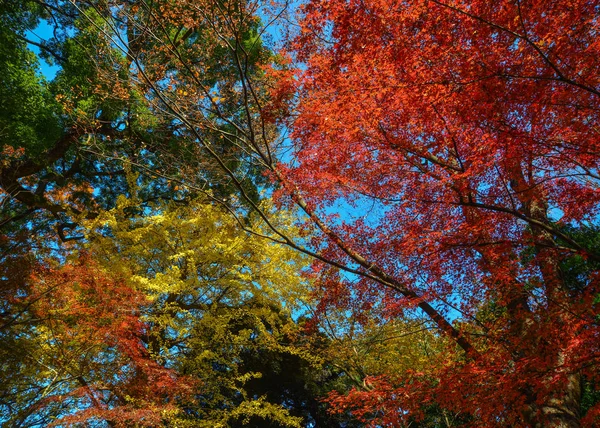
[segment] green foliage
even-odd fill
[[[561,271],[563,274],[566,286],[575,291],[583,291],[588,287],[592,280],[592,274],[600,269],[600,262],[596,260],[591,260],[582,254],[576,254],[565,258],[561,261]],[[578,242],[586,249],[591,252],[596,254],[600,252],[600,228],[592,226],[583,226],[578,228],[574,227],[564,227],[563,232],[570,238]],[[600,293],[600,289],[595,292]]]
[[[47,83],[39,73],[39,65],[37,56],[26,48],[26,43],[22,38],[26,31],[34,28],[39,18],[39,7],[33,7],[32,3],[26,2],[23,8],[16,7],[8,2],[1,2],[0,7],[0,142],[15,149],[24,148],[33,156],[38,156],[56,140],[61,133],[60,123],[57,116],[58,106],[49,89]]]

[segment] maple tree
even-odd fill
[[[330,339],[325,347],[316,349],[348,378],[348,384],[331,386],[325,399],[331,413],[347,417],[351,420],[359,422],[360,426],[375,420],[386,425],[400,426],[403,422],[397,416],[397,403],[393,400],[382,400],[384,395],[395,384],[405,382],[409,373],[423,375],[437,369],[444,361],[444,352],[449,344],[435,332],[435,325],[426,319],[400,319],[382,320],[375,311],[353,315],[329,305],[320,309],[319,314],[314,318],[320,322],[320,330]],[[407,416],[407,424],[425,427],[452,426],[469,421],[468,414],[460,412],[454,413],[440,407],[434,403],[421,403],[418,418],[411,415]]]
[[[60,424],[74,425],[83,421],[106,420],[116,427],[141,420],[147,426],[169,419],[176,411],[174,399],[185,399],[194,384],[152,360],[141,339],[147,326],[139,318],[140,307],[146,303],[145,295],[126,286],[121,278],[112,276],[98,267],[89,257],[82,255],[78,260],[56,268],[48,266],[36,268],[28,280],[30,287],[17,296],[12,297],[14,307],[26,307],[11,320],[15,350],[3,355],[3,391],[9,395],[2,404],[4,422],[16,426],[34,426]]]
[[[437,402],[449,410],[469,412],[480,425],[579,426],[582,417],[580,405],[582,377],[595,380],[597,373],[597,274],[598,246],[583,237],[594,232],[598,203],[598,81],[597,6],[592,2],[486,2],[310,2],[304,5],[300,31],[292,47],[307,69],[299,72],[297,117],[293,122],[297,164],[286,177],[300,188],[309,212],[316,213],[342,199],[357,207],[373,206],[362,218],[331,225],[320,244],[330,259],[362,270],[362,280],[341,279],[343,287],[330,280],[331,294],[346,287],[355,291],[347,304],[379,307],[386,316],[400,316],[415,305],[424,310],[446,336],[453,338],[465,356],[449,353],[447,365],[427,377],[376,389],[371,394],[393,402],[386,417],[401,420],[428,402]],[[572,287],[566,279],[565,267],[575,259],[591,262],[578,287]],[[586,424],[593,424],[596,408],[587,411]]]
[[[315,267],[323,272],[326,301],[340,299],[352,308],[380,310],[385,317],[409,316],[417,306],[466,354],[449,347],[447,364],[425,378],[387,388],[380,398],[395,400],[386,416],[397,423],[406,415],[414,416],[422,404],[438,400],[442,407],[472,414],[475,424],[580,424],[580,383],[595,384],[595,276],[592,263],[582,287],[573,290],[566,284],[563,271],[573,258],[597,260],[597,250],[581,238],[594,222],[596,205],[595,104],[596,98],[594,24],[594,6],[583,1],[564,11],[557,3],[551,7],[521,3],[513,5],[418,3],[403,6],[391,3],[309,2],[303,9],[300,34],[291,45],[298,60],[304,63],[297,81],[281,62],[267,71],[267,82],[275,86],[262,105],[256,79],[237,69],[242,103],[254,102],[241,117],[245,130],[231,138],[279,184],[278,198],[296,203],[309,217],[309,229],[321,231],[308,247],[277,229],[244,190],[243,179],[229,168],[211,140],[200,137],[206,117],[185,109],[189,104],[167,97],[170,87],[152,86],[155,94],[205,149],[282,243],[318,258]],[[284,123],[293,129],[295,167],[279,164],[271,152],[270,124]],[[341,199],[360,209],[368,204],[374,207],[356,221],[332,222],[324,213]],[[242,62],[250,53],[230,44],[229,53]],[[328,277],[331,265],[359,277]],[[568,28],[560,38],[547,32],[554,28]],[[455,386],[463,384],[469,393],[458,397]],[[587,410],[587,421],[594,419],[595,409]]]

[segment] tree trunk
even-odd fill
[[[548,367],[550,373],[546,380],[548,383],[552,382],[552,377],[563,369],[566,380],[562,387],[558,383],[553,386],[553,391],[543,399],[543,403],[534,405],[531,412],[527,416],[531,426],[537,428],[580,428],[581,386],[581,374],[577,372],[570,372],[568,365],[568,357],[559,338],[542,338],[543,342],[549,340],[551,345],[540,343],[530,349],[542,352],[544,361],[552,361]],[[571,321],[569,311],[571,304],[571,297],[564,281],[560,266],[560,256],[556,249],[556,243],[553,235],[546,230],[532,224],[532,233],[537,254],[537,264],[541,272],[547,307],[548,325],[552,325],[558,332],[568,332],[568,326]],[[520,170],[512,169],[516,193],[526,212],[527,216],[541,223],[551,225],[547,212],[548,206],[544,198],[537,189],[534,182],[526,179]],[[541,398],[533,391],[536,402]],[[530,355],[535,357],[540,355]]]
[[[581,380],[581,375],[577,373],[568,376],[567,384],[562,389],[557,392],[541,406],[541,412],[543,419],[542,423],[535,426],[547,428],[580,428]]]

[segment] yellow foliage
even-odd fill
[[[302,304],[308,289],[307,281],[298,274],[307,262],[300,254],[255,234],[267,235],[268,231],[248,219],[242,219],[246,232],[232,215],[220,207],[199,199],[144,208],[144,216],[131,216],[131,212],[138,210],[139,199],[120,196],[113,210],[103,212],[95,219],[86,223],[89,251],[108,269],[121,275],[133,287],[149,296],[152,303],[145,311],[144,318],[152,328],[148,334],[148,348],[154,357],[184,373],[192,373],[200,379],[205,402],[210,403],[198,411],[209,426],[229,426],[227,421],[260,417],[275,421],[284,426],[299,427],[301,419],[290,415],[283,407],[246,393],[245,384],[262,376],[258,371],[241,371],[238,366],[247,353],[265,352],[293,355],[315,366],[319,362],[304,347],[294,343],[296,324],[291,321],[291,312]],[[295,234],[290,216],[264,202],[262,208],[271,214],[270,222]]]
[[[364,388],[366,379],[371,376],[385,376],[391,378],[404,375],[408,372],[427,372],[442,363],[443,352],[448,343],[440,337],[429,323],[417,320],[393,320],[381,323],[371,320],[366,323],[360,323],[343,313],[323,315],[323,330],[330,339],[329,345],[323,350],[323,357],[348,375],[356,387]]]

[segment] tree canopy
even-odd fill
[[[0,351],[0,422],[7,426],[421,426],[425,427],[478,426],[574,427],[598,425],[600,417],[598,269],[600,263],[599,184],[599,7],[594,1],[479,1],[311,0],[301,3],[234,0],[29,0],[21,2],[0,1]],[[56,67],[55,76],[40,73],[42,60]]]

